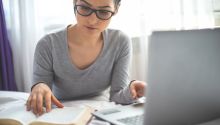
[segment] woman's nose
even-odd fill
[[[96,24],[99,19],[97,17],[95,12],[92,13],[92,14],[88,16],[88,21],[90,25],[95,24]]]

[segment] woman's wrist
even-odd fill
[[[131,80],[129,84],[129,86],[130,86],[132,82],[137,81],[135,80]]]
[[[39,82],[35,83],[31,88],[31,92],[35,86],[41,84],[46,84],[43,82]]]

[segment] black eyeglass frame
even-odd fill
[[[74,7],[74,11],[81,15],[82,16],[89,16],[93,13],[95,12],[97,18],[101,19],[102,20],[107,20],[111,18],[111,17],[116,13],[108,10],[97,9],[93,9],[89,7],[82,5],[75,5]],[[103,18],[99,17],[98,13],[96,12],[99,11],[110,12],[111,14],[111,16],[105,19],[106,18]],[[78,7],[84,7],[91,10],[91,12],[87,14],[83,14],[78,11],[77,8]]]

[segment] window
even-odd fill
[[[73,0],[35,0],[35,7],[36,17],[41,18],[39,19],[38,19],[43,26],[44,32],[47,33],[53,32],[61,29],[65,27],[69,24],[75,23],[73,5]]]
[[[220,26],[220,0],[213,0],[213,10],[215,22],[215,26]]]

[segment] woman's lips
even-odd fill
[[[96,28],[88,26],[86,26],[87,29],[92,30],[96,30]]]

